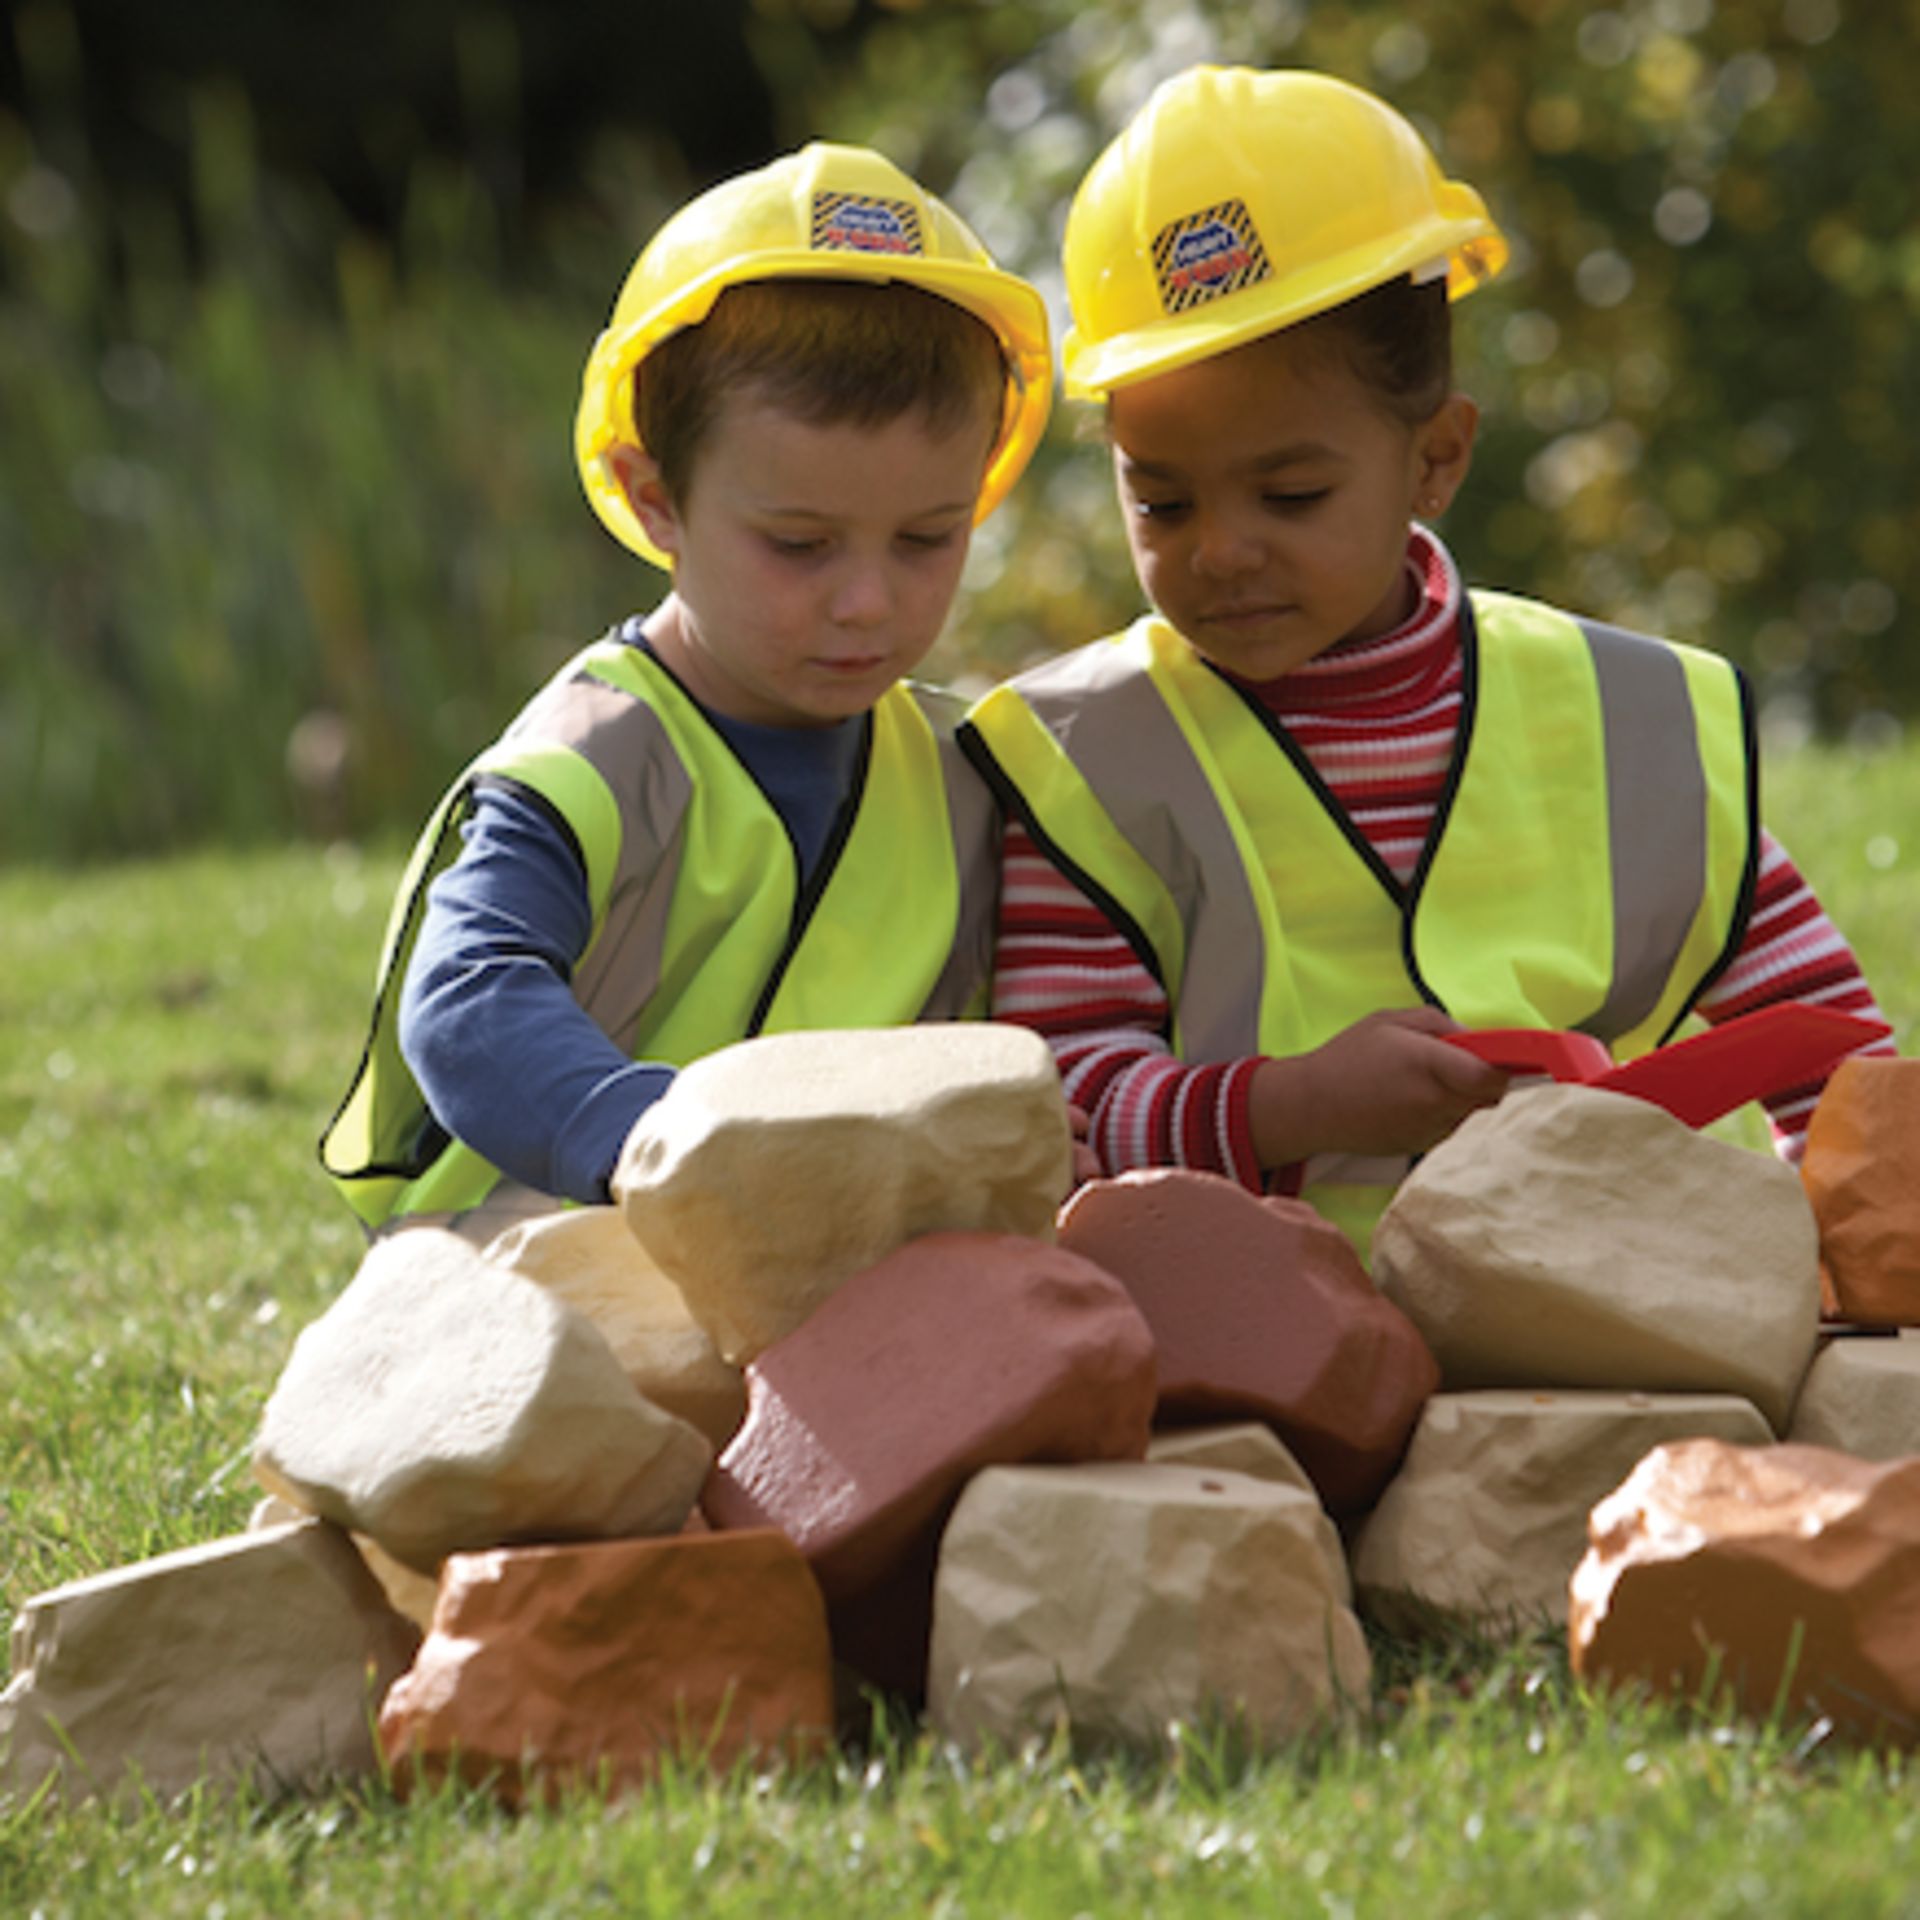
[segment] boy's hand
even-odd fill
[[[1446,1136],[1469,1113],[1500,1100],[1510,1076],[1444,1040],[1443,1035],[1461,1030],[1457,1021],[1433,1008],[1421,1007],[1371,1013],[1311,1053],[1268,1061],[1256,1071],[1250,1097],[1250,1121],[1261,1166],[1279,1167],[1325,1152],[1383,1155],[1419,1153]]]

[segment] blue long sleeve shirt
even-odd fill
[[[593,929],[585,874],[570,838],[539,802],[509,781],[478,786],[457,860],[434,880],[402,988],[399,1035],[403,1055],[438,1123],[510,1177],[539,1190],[582,1202],[603,1204],[621,1146],[638,1116],[671,1084],[672,1067],[629,1059],[576,1002],[568,983]],[[868,719],[863,715],[820,730],[756,726],[707,712],[787,826],[803,887],[822,856],[857,773]]]

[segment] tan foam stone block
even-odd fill
[[[1365,1612],[1394,1626],[1419,1628],[1434,1610],[1500,1627],[1566,1623],[1568,1581],[1586,1548],[1588,1513],[1656,1444],[1703,1435],[1742,1445],[1767,1445],[1773,1433],[1751,1402],[1723,1395],[1497,1389],[1437,1395],[1428,1402],[1403,1465],[1352,1543],[1352,1573]]]
[[[1789,1721],[1824,1715],[1850,1737],[1911,1744],[1920,1722],[1920,1457],[1873,1464],[1825,1449],[1791,1445],[1746,1450],[1709,1439],[1657,1447],[1591,1515],[1590,1547],[1572,1582],[1569,1636],[1574,1669],[1591,1680],[1636,1683],[1662,1695],[1695,1700],[1711,1679],[1731,1690],[1742,1711],[1764,1717],[1779,1703]]]
[[[930,1665],[929,1711],[938,1730],[965,1747],[1012,1746],[1049,1733],[1063,1717],[1084,1738],[1161,1745],[1173,1723],[1204,1726],[1217,1716],[1265,1741],[1282,1741],[1327,1718],[1343,1702],[1364,1706],[1371,1687],[1365,1640],[1328,1568],[1325,1513],[1309,1492],[1227,1471],[1146,1463],[989,1469],[971,1481],[942,1537]]]
[[[1060,1212],[1059,1243],[1117,1275],[1144,1313],[1157,1345],[1161,1422],[1249,1415],[1271,1422],[1335,1514],[1361,1510],[1377,1495],[1398,1462],[1425,1399],[1439,1383],[1439,1370],[1408,1316],[1376,1291],[1347,1238],[1311,1208],[1292,1199],[1260,1199],[1220,1176],[1188,1170],[1151,1170],[1085,1184]]]
[[[224,1787],[248,1778],[271,1790],[369,1770],[375,1761],[368,1720],[382,1690],[411,1660],[419,1634],[391,1610],[344,1534],[321,1521],[305,1519],[179,1551],[65,1585],[27,1600],[12,1624],[12,1680],[0,1698],[0,1789],[26,1796],[53,1774],[64,1796],[116,1795],[139,1784],[165,1799],[205,1777]]]
[[[1273,1430],[1262,1422],[1248,1421],[1156,1430],[1149,1442],[1146,1458],[1151,1462],[1245,1473],[1255,1478],[1314,1492],[1312,1480]]]
[[[398,1562],[366,1534],[347,1535],[379,1585],[390,1607],[424,1633],[429,1624],[437,1592],[437,1577],[421,1573]],[[251,1510],[246,1529],[252,1533],[314,1517],[305,1509],[277,1494],[266,1494]]]
[[[268,1489],[377,1542],[399,1561],[427,1573],[451,1551],[517,1541],[669,1533],[683,1525],[712,1458],[704,1436],[640,1397],[593,1325],[535,1282],[491,1267],[456,1234],[414,1227],[375,1244],[339,1300],[301,1334],[266,1408],[255,1454],[256,1475]]]
[[[1831,1308],[1850,1319],[1891,1324],[1920,1324],[1920,1060],[1857,1056],[1842,1061],[1827,1083],[1810,1122],[1801,1173],[1816,1219]]]
[[[1154,1402],[1152,1341],[1144,1322],[1118,1281],[1063,1249],[1015,1236],[952,1233],[917,1240],[848,1282],[801,1327],[749,1365],[749,1416],[709,1478],[701,1504],[715,1528],[775,1526],[802,1550],[829,1598],[840,1656],[880,1683],[914,1694],[923,1680],[935,1544],[952,1502],[970,1476],[987,1464],[1142,1457]]]
[[[1825,1340],[1806,1376],[1786,1438],[1793,1443],[1825,1447],[1863,1459],[1884,1460],[1920,1453],[1920,1333],[1905,1330],[1896,1336],[1838,1336]]]
[[[1575,1084],[1522,1088],[1471,1118],[1419,1162],[1382,1215],[1373,1237],[1373,1276],[1424,1333],[1450,1390],[1505,1385],[1728,1393],[1751,1400],[1779,1433],[1813,1352],[1818,1316],[1817,1246],[1811,1209],[1792,1169],[1772,1157],[1695,1132],[1648,1102]]]
[[[454,1767],[469,1783],[487,1782],[510,1805],[602,1779],[617,1792],[653,1778],[663,1758],[700,1759],[722,1771],[743,1754],[800,1754],[818,1749],[833,1726],[833,1681],[825,1609],[817,1585],[794,1547],[775,1534],[760,1532],[458,1554],[447,1561],[433,1626],[412,1669],[389,1691],[379,1717],[379,1737],[403,1792]]]
[[[700,1430],[717,1449],[724,1446],[737,1429],[745,1409],[745,1385],[740,1369],[723,1360],[687,1308],[684,1297],[635,1239],[620,1208],[582,1206],[516,1224],[485,1245],[482,1256],[497,1265],[536,1281],[594,1324],[643,1398]]]
[[[1058,1077],[1045,1041],[1026,1029],[988,1022],[953,1022],[882,1030],[796,1032],[762,1037],[720,1049],[680,1071],[668,1093],[641,1116],[624,1148],[611,1185],[633,1231],[727,1359],[743,1363],[793,1330],[845,1280],[915,1238],[946,1230],[998,1232],[1051,1240],[1055,1210],[1071,1178],[1071,1137]]]

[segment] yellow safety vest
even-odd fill
[[[893,686],[874,708],[856,795],[804,892],[785,823],[719,733],[665,667],[616,633],[573,659],[446,793],[413,850],[382,943],[369,1041],[345,1098],[320,1143],[322,1164],[369,1228],[401,1216],[478,1206],[502,1175],[437,1125],[399,1051],[397,1002],[432,878],[458,854],[458,829],[480,782],[510,780],[545,800],[576,840],[585,875],[594,929],[569,984],[582,1007],[632,1057],[679,1067],[723,1045],[764,1032],[885,1025],[984,1013],[990,965],[997,854],[992,799],[961,761],[952,734],[960,703],[931,689]]]
[[[1435,820],[1413,878],[1403,886],[1367,844],[1283,726],[1156,617],[1021,676],[976,703],[961,740],[1005,805],[1126,936],[1169,994],[1175,1052],[1192,1062],[1308,1052],[1375,1009],[1427,1001],[1472,1027],[1519,1026],[1584,1030],[1629,1057],[1667,1039],[1737,948],[1750,902],[1759,841],[1751,706],[1742,677],[1723,658],[1579,619],[1516,597],[1477,592],[1462,611],[1463,685],[1458,737]],[[1311,1162],[1306,1196],[1343,1224],[1361,1247],[1406,1162]]]

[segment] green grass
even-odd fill
[[[376,1781],[288,1804],[206,1798],[130,1812],[0,1805],[0,1915],[200,1915],[449,1913],[868,1914],[1891,1914],[1920,1911],[1910,1876],[1920,1812],[1907,1769],[1701,1710],[1669,1711],[1589,1698],[1547,1640],[1510,1649],[1379,1647],[1383,1687],[1373,1712],[1341,1734],[1262,1760],[1199,1736],[1157,1761],[1078,1762],[1068,1750],[966,1765],[911,1730],[792,1778],[678,1779],[610,1811],[586,1799],[516,1820],[458,1792],[403,1807]],[[0,1348],[0,1623],[48,1585],[239,1528],[251,1503],[249,1437],[292,1339],[352,1270],[358,1235],[314,1168],[310,1145],[356,1055],[369,971],[398,857],[303,850],[88,870],[0,873],[0,1230],[9,1336]],[[1768,815],[1852,938],[1909,1051],[1920,985],[1920,753],[1862,759],[1809,750],[1771,769]]]

